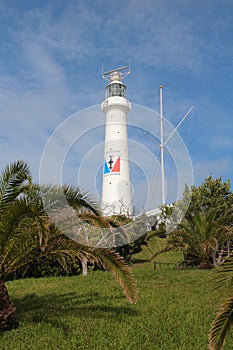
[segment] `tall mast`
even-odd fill
[[[160,149],[161,167],[161,189],[162,201],[162,205],[165,205],[165,182],[164,165],[164,144],[163,135],[164,137],[163,130],[163,107],[162,92],[163,88],[161,84],[160,87]]]

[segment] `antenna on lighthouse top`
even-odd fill
[[[125,66],[108,71],[104,72],[104,69],[102,65],[102,78],[106,80],[111,82],[117,80],[115,81],[120,81],[124,79],[124,78],[130,74],[130,65],[126,66]]]

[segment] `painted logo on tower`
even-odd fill
[[[107,153],[104,165],[104,175],[111,174],[119,174],[120,172],[120,165],[121,161],[120,156],[118,152],[114,153]]]

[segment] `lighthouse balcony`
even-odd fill
[[[109,108],[107,107],[114,107],[116,106],[120,108],[126,109],[126,110],[128,113],[131,109],[131,104],[126,98],[118,96],[112,96],[114,97],[109,97],[105,100],[102,102],[101,106],[101,110],[103,111],[107,109]]]

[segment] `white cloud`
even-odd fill
[[[221,96],[222,102],[216,99],[210,92],[213,84],[217,84],[214,77],[213,65],[220,60],[226,60],[232,53],[229,44],[230,22],[227,13],[215,22],[216,13],[203,4],[196,10],[194,1],[178,1],[177,5],[170,1],[143,1],[130,0],[115,3],[102,1],[72,1],[59,4],[53,2],[43,3],[37,8],[30,6],[31,10],[26,10],[2,7],[1,16],[9,17],[9,28],[5,28],[6,37],[1,37],[2,42],[0,63],[1,71],[0,77],[1,127],[0,135],[1,145],[1,168],[9,161],[24,158],[32,165],[34,174],[37,178],[40,156],[48,137],[55,129],[60,122],[76,111],[100,102],[104,97],[104,84],[100,82],[102,62],[109,70],[116,65],[125,64],[131,57],[133,74],[128,81],[128,90],[133,102],[154,106],[157,102],[154,90],[161,83],[171,84],[164,93],[165,115],[176,124],[191,105],[197,106],[194,117],[191,145],[202,157],[205,145],[209,146],[209,164],[225,174],[230,171],[231,129],[230,121],[231,117],[230,108],[225,107],[223,126],[216,125],[225,99]],[[154,118],[149,110],[147,115],[132,111],[128,121],[159,135],[158,119]],[[228,152],[224,161],[212,161],[216,148],[221,152]],[[66,170],[67,177],[76,166],[74,153]],[[90,134],[86,140],[80,140],[79,146],[84,150],[90,139]],[[196,164],[197,173],[200,177],[206,173]],[[83,118],[80,130],[90,124]],[[77,163],[82,152],[77,149]],[[91,141],[99,142],[99,138],[95,135]],[[228,39],[226,43],[222,40],[224,33]],[[69,142],[69,134],[63,141]],[[206,13],[200,13],[202,8],[206,9]],[[216,133],[221,126],[221,135]],[[229,81],[226,90],[230,91]]]

